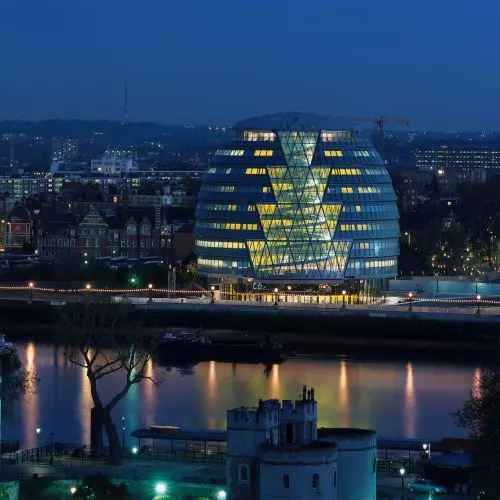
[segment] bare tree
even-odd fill
[[[104,301],[93,303],[86,301],[68,306],[69,326],[72,331],[70,338],[73,345],[66,353],[67,358],[71,363],[84,369],[88,378],[94,407],[91,414],[91,453],[99,456],[102,451],[102,428],[107,436],[109,448],[109,464],[121,464],[121,445],[118,432],[112,417],[113,409],[127,394],[133,385],[146,381],[156,386],[162,381],[156,380],[147,374],[147,368],[151,360],[151,353],[141,349],[142,340],[133,307],[126,304],[113,304]],[[120,389],[109,401],[104,402],[99,392],[99,384],[102,379],[116,373],[123,377]]]

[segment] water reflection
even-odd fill
[[[94,405],[92,399],[90,384],[86,373],[86,369],[82,367],[74,367],[74,369],[79,371],[80,375],[79,379],[80,383],[79,387],[80,389],[80,403],[79,401],[80,417],[79,421],[82,439],[79,442],[86,443],[90,443],[90,412]]]
[[[361,426],[375,429],[382,438],[440,438],[444,436],[464,436],[464,431],[455,428],[452,413],[468,398],[480,371],[470,366],[434,364],[357,361],[353,359],[337,359],[317,360],[295,358],[279,366],[243,365],[210,362],[196,365],[192,375],[180,373],[175,369],[168,371],[150,361],[146,367],[146,376],[164,381],[157,389],[148,380],[134,387],[114,411],[115,422],[120,426],[122,417],[126,418],[126,434],[134,428],[156,424],[177,425],[186,428],[225,428],[226,409],[244,405],[255,405],[260,398],[298,399],[304,384],[314,387],[319,405],[319,426]],[[48,440],[48,433],[55,429],[56,440],[89,443],[91,398],[89,383],[84,369],[65,363],[63,353],[52,346],[29,344],[19,346],[21,358],[27,367],[35,368],[41,380],[39,395],[22,399],[17,418],[5,424],[5,437],[24,440],[25,446],[34,446],[36,442],[35,428],[40,425],[43,431],[41,439]],[[99,389],[103,401],[107,402],[123,387],[124,377],[120,372],[100,380]]]
[[[481,370],[478,366],[478,368],[476,368],[473,375],[472,388],[472,393],[473,397],[480,397],[481,394],[480,387]]]
[[[413,364],[408,361],[406,368],[405,398],[405,409],[404,413],[405,431],[406,437],[411,438],[417,438],[416,427],[416,402],[413,371]]]
[[[36,429],[41,426],[41,423],[39,413],[39,404],[40,394],[35,394],[28,397],[24,397],[21,402],[21,411],[23,412],[24,418],[23,432],[24,438],[22,441],[26,448],[33,448],[37,446],[37,440],[42,440],[44,435],[44,430],[42,426],[40,435],[37,439]],[[21,355],[21,360],[24,357],[26,369],[32,371],[35,376],[37,376],[36,353],[36,348],[34,342],[29,342],[26,346],[24,356]]]
[[[339,389],[339,406],[341,413],[340,421],[340,425],[345,427],[348,426],[349,416],[348,412],[349,410],[349,390],[348,383],[347,366],[347,362],[344,358],[340,362]]]
[[[281,393],[280,374],[280,365],[276,364],[272,366],[270,376],[270,390],[267,397],[274,399],[287,399],[282,397]]]

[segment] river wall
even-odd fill
[[[500,352],[500,325],[497,318],[455,314],[411,314],[407,312],[383,313],[367,311],[312,308],[308,309],[290,309],[244,305],[174,303],[137,306],[134,310],[135,321],[119,325],[123,329],[127,328],[147,337],[158,334],[174,326],[196,329],[266,333],[285,342],[290,350],[313,354],[337,354],[364,353],[399,357],[417,353],[424,356],[467,358],[484,357],[496,358]],[[64,306],[53,306],[46,302],[0,301],[0,328],[12,339],[59,342],[70,342],[72,325],[62,321]]]

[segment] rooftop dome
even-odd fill
[[[336,117],[333,115],[327,115],[311,113],[291,112],[271,114],[251,118],[240,121],[235,124],[233,128],[248,130],[287,130],[302,131],[341,130],[352,129],[355,121],[344,118]]]

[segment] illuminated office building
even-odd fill
[[[442,146],[442,147],[423,149],[416,149],[414,153],[417,167],[422,169],[431,168],[435,170],[446,169],[500,169],[500,148],[492,148],[450,147]]]
[[[196,213],[196,249],[200,274],[235,282],[242,278],[251,278],[260,282],[289,284],[310,283],[338,283],[348,280],[370,282],[376,287],[397,274],[397,257],[399,253],[399,224],[395,193],[383,160],[370,142],[357,136],[355,131],[339,127],[331,118],[314,115],[292,113],[266,116],[241,122],[236,125],[237,136],[235,140],[217,150],[208,169],[200,192]]]

